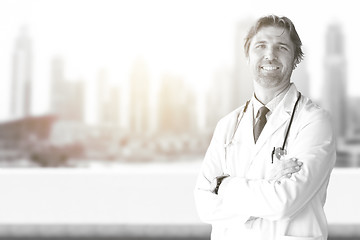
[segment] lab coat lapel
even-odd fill
[[[250,102],[247,110],[244,114],[239,124],[239,128],[234,137],[235,142],[241,142],[240,138],[241,139],[253,139],[253,116],[252,111],[253,111],[252,107],[252,103]],[[249,146],[249,147],[254,145],[254,142],[252,141]],[[245,141],[248,143],[250,142]]]
[[[271,136],[277,132],[280,128],[284,129],[283,132],[282,137],[285,137],[285,128],[281,127],[286,124],[291,117],[292,110],[297,98],[297,92],[295,85],[292,84],[290,88],[288,93],[286,94],[284,98],[279,104],[271,115],[260,136],[255,146],[255,153],[254,157],[259,153],[265,143],[270,140]],[[273,143],[276,144],[283,144],[282,143]]]

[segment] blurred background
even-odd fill
[[[305,58],[293,73],[292,80],[300,91],[331,112],[338,141],[336,166],[331,180],[326,208],[329,222],[331,239],[360,239],[360,192],[343,186],[356,186],[360,181],[360,89],[357,65],[360,52],[360,35],[357,5],[349,1],[221,1],[208,1],[82,0],[0,0],[0,193],[0,238],[50,238],[185,239],[209,239],[209,226],[202,224],[197,217],[192,197],[192,192],[200,165],[218,120],[250,98],[252,93],[252,81],[243,50],[243,40],[251,24],[259,17],[269,14],[285,15],[293,21],[302,40]]]

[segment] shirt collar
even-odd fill
[[[270,116],[271,114],[275,109],[287,93],[292,85],[294,83],[290,83],[288,87],[281,92],[269,102],[265,105],[258,100],[255,95],[255,93],[253,94],[251,103],[252,101],[254,119],[256,119],[258,110],[263,106],[266,106],[269,110],[269,111],[266,115],[266,116]]]

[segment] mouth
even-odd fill
[[[261,69],[267,71],[274,71],[279,69],[279,67],[277,66],[261,66]]]

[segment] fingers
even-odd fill
[[[283,155],[280,160],[281,161],[291,161],[295,162],[299,160],[298,159],[294,157],[289,158],[288,156],[284,155]]]
[[[278,164],[275,168],[275,173],[272,178],[274,180],[279,183],[279,181],[283,178],[289,178],[293,175],[292,174],[299,172],[301,169],[302,164],[303,166],[303,162],[297,161],[297,158],[296,160],[292,160],[288,159],[289,160],[285,160]]]
[[[297,165],[296,166],[290,167],[283,170],[282,171],[282,176],[290,175],[291,176],[292,174],[297,172],[300,171],[301,167]]]
[[[293,157],[289,157],[285,155],[279,160],[274,161],[274,163],[273,168],[272,168],[268,179],[274,181],[278,182],[282,179],[285,178],[289,178],[293,175],[292,174],[296,173],[300,171],[303,164],[304,163],[300,161],[299,162],[297,158]]]
[[[287,176],[285,177],[289,178],[293,175],[291,174],[297,172],[301,170],[301,165],[302,167],[303,163],[299,161],[299,162],[296,163],[299,164],[291,169],[294,171],[289,173],[285,175]]]
[[[296,159],[296,161],[290,160],[283,161],[277,165],[280,165],[278,166],[277,167],[282,170],[287,169],[294,168],[298,169],[295,167],[299,167],[302,168],[300,167],[304,164]]]
[[[297,172],[300,171],[301,168],[298,166],[294,166],[296,167],[292,167],[284,169],[278,172],[277,173],[277,174],[272,178],[277,181],[278,180],[284,177],[288,177],[289,179],[292,175],[292,174]]]

